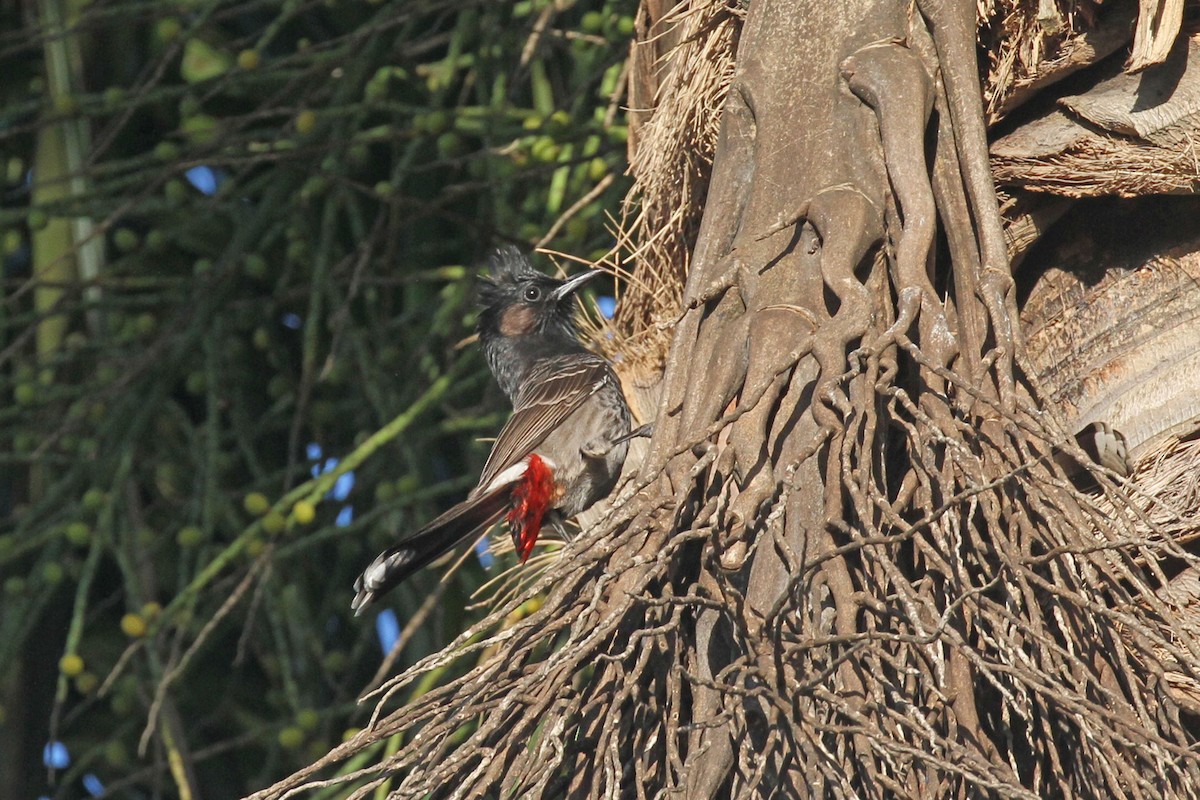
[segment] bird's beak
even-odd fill
[[[576,290],[595,277],[602,274],[603,270],[595,269],[580,274],[566,281],[551,293],[555,301],[561,301],[573,294]]]

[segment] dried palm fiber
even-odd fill
[[[1200,436],[1193,432],[1182,436],[1170,436],[1157,442],[1153,449],[1140,456],[1130,483],[1136,490],[1131,496],[1131,501],[1141,512],[1141,516],[1133,523],[1140,536],[1151,540],[1161,537],[1183,545],[1200,539],[1200,473],[1196,470],[1200,461]],[[1097,502],[1103,513],[1111,515],[1118,513],[1108,496],[1097,497]]]
[[[980,22],[980,42],[986,52],[987,67],[984,79],[984,95],[989,122],[994,123],[1041,88],[1106,57],[1133,39],[1127,70],[1134,73],[1165,61],[1184,26],[1184,0],[988,0],[981,0],[977,5]]]
[[[659,2],[644,2],[638,16],[639,39],[631,51],[631,121],[630,160],[634,183],[623,208],[622,242],[630,248],[627,260],[636,264],[636,273],[621,297],[614,323],[618,336],[602,345],[620,363],[623,378],[641,386],[656,381],[669,340],[669,320],[678,312],[691,251],[703,209],[720,120],[720,111],[734,69],[734,54],[744,9],[722,0],[697,0],[668,7]]]
[[[1185,545],[1200,538],[1200,445],[1200,437],[1194,430],[1189,435],[1166,437],[1140,459],[1129,486],[1132,490],[1130,502],[1139,512],[1133,526],[1137,538],[1149,541],[1172,541],[1177,545]],[[1122,626],[1120,632],[1128,654],[1144,671],[1157,675],[1167,694],[1183,708],[1194,714],[1200,714],[1200,686],[1195,665],[1200,662],[1200,652],[1195,652],[1196,643],[1200,641],[1200,565],[1193,563],[1153,592],[1153,603],[1148,597],[1144,604],[1152,608],[1155,602],[1164,604],[1169,610],[1173,635],[1167,645],[1152,645],[1149,649],[1153,657],[1146,657],[1136,631]],[[1109,495],[1096,498],[1099,512],[1113,517],[1124,512],[1113,504]]]
[[[1194,679],[1194,668],[1189,669],[1187,663],[1189,654],[1188,643],[1200,641],[1200,568],[1193,564],[1174,577],[1155,592],[1157,599],[1171,609],[1174,629],[1179,632],[1172,639],[1169,647],[1155,647],[1152,651],[1156,659],[1147,659],[1136,655],[1136,647],[1129,647],[1130,654],[1146,671],[1157,671],[1166,690],[1170,697],[1193,714],[1200,713],[1200,683]],[[1192,452],[1193,460],[1199,454]]]
[[[979,41],[985,52],[985,72],[983,82],[986,117],[993,124],[1044,85],[1059,79],[1108,55],[1131,38],[1130,24],[1136,12],[1132,0],[1104,4],[1091,0],[982,0],[977,5],[979,20]]]
[[[1151,145],[1141,145],[1107,137],[1085,137],[1060,153],[1043,158],[1021,156],[996,158],[993,163],[993,172],[997,180],[1034,191],[1048,192],[1065,197],[1134,196],[1153,194],[1194,193],[1200,179],[1194,154],[1174,148],[1163,148]]]
[[[1200,177],[1193,143],[1200,134],[1200,46],[1186,37],[1180,40],[1165,62],[1135,75],[1124,73],[1117,64],[1110,65],[1101,79],[1086,92],[1060,98],[1057,107],[1026,123],[995,142],[991,151],[994,177],[999,182],[1032,190],[1073,197],[1114,195],[1127,197],[1148,194],[1194,192]]]

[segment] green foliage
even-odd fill
[[[186,782],[164,752],[192,765],[207,796],[236,796],[292,770],[366,720],[354,700],[381,663],[372,619],[350,616],[351,581],[377,550],[464,493],[503,414],[476,352],[456,346],[472,330],[472,266],[498,238],[532,243],[556,229],[550,248],[585,255],[612,244],[604,219],[625,193],[620,178],[575,209],[601,180],[624,173],[624,127],[617,90],[635,6],[634,0],[436,0],[135,4],[38,0],[39,27],[27,27],[0,8],[0,215],[5,287],[0,313],[0,480],[0,675],[22,675],[3,687],[0,709],[27,702],[21,752],[38,757],[51,734],[66,743],[75,760],[58,779],[66,787],[93,771],[112,789]],[[484,574],[471,560],[396,666],[443,644],[470,621],[457,612]],[[397,591],[392,602],[403,625],[436,584],[433,571]],[[35,761],[19,763],[27,796],[45,793],[45,771]],[[343,502],[326,496],[339,475],[354,472],[355,488]],[[220,177],[211,194],[201,190],[196,167]],[[144,756],[138,744],[149,717],[154,725]],[[336,469],[314,476],[329,455],[341,459]],[[347,504],[355,508],[352,524],[336,522]],[[307,444],[319,443],[323,458],[309,459]],[[51,708],[26,697],[54,695]]]

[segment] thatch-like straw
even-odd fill
[[[655,84],[654,109],[634,131],[630,169],[636,180],[625,204],[624,239],[630,249],[629,260],[636,262],[637,281],[622,295],[615,321],[621,358],[627,377],[637,382],[652,380],[658,373],[670,337],[665,323],[678,312],[684,283],[703,208],[719,126],[720,112],[733,71],[735,46],[744,10],[739,5],[719,0],[696,0],[679,4],[658,20],[649,20],[644,6],[642,20],[653,37],[634,46],[633,58],[653,61],[643,73]],[[668,37],[680,43],[659,57],[659,43]]]
[[[1137,461],[1130,485],[1136,487],[1136,493],[1132,495],[1132,502],[1143,514],[1134,524],[1138,533],[1148,539],[1165,538],[1182,545],[1200,538],[1200,475],[1195,466],[1200,462],[1200,437],[1192,435],[1183,437],[1167,437]],[[1111,516],[1118,512],[1107,496],[1096,498],[1103,511]]]

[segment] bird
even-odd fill
[[[1093,464],[1097,464],[1122,477],[1129,477],[1134,470],[1134,463],[1130,456],[1127,439],[1122,432],[1106,422],[1097,420],[1082,427],[1074,436],[1075,442]],[[1090,467],[1062,449],[1058,448],[1053,451],[1053,457],[1077,488],[1086,491],[1098,487]]]
[[[351,607],[357,615],[392,588],[464,540],[476,538],[505,517],[522,564],[528,558],[543,524],[561,525],[608,495],[616,484],[629,447],[631,412],[610,361],[584,347],[574,320],[574,293],[602,271],[593,269],[562,281],[539,272],[517,248],[505,245],[490,255],[488,272],[479,283],[478,340],[491,373],[514,410],[496,438],[477,484],[464,500],[377,556],[357,579]]]

